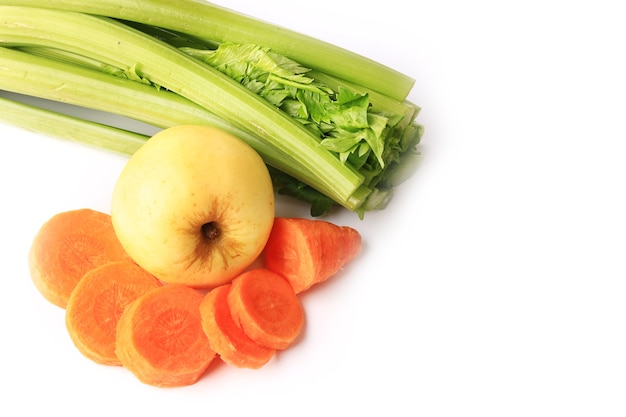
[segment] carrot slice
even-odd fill
[[[273,349],[285,349],[296,339],[300,332],[304,321],[304,315],[302,306],[294,290],[287,280],[279,275],[266,269],[259,268],[247,271],[237,277],[232,281],[231,286],[227,299],[231,313],[248,337],[263,346]]]
[[[122,365],[115,352],[117,322],[127,304],[152,289],[157,288],[162,285],[158,280],[133,262],[127,261],[115,261],[95,268],[85,274],[75,287],[70,296],[66,308],[65,323],[70,336],[74,344],[83,355],[97,363],[108,365]]]
[[[212,348],[221,358],[225,362],[236,367],[257,369],[263,366],[273,357],[275,350],[260,345],[249,338],[234,320],[228,305],[227,299],[231,285],[227,284],[215,288],[207,293],[200,306],[203,327]]]
[[[210,347],[207,337],[202,329],[199,306],[204,296],[200,291],[178,284],[160,286],[150,291],[131,302],[122,313],[117,326],[116,352],[123,365],[145,384],[162,387],[175,387],[193,384],[202,376],[216,355]]]
[[[70,295],[75,286],[87,271],[111,261],[125,260],[129,259],[117,238],[113,229],[110,215],[90,209],[77,209],[56,214],[43,224],[35,236],[29,252],[28,259],[31,278],[35,286],[46,299],[61,308],[65,308]]]
[[[318,283],[325,281],[339,271],[351,260],[357,256],[361,249],[362,239],[359,231],[347,226],[340,226],[320,219],[292,218],[277,217],[275,221],[269,238],[265,246],[264,257],[266,268],[283,276],[291,283],[295,291],[299,293]]]

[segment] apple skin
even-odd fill
[[[275,214],[274,192],[268,169],[259,154],[245,142],[225,132],[211,127],[182,125],[159,131],[133,154],[119,175],[113,191],[111,213],[114,229],[123,247],[136,263],[166,284],[177,283],[200,289],[215,287],[229,282],[255,261],[262,251],[271,231]]]

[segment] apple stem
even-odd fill
[[[210,222],[202,225],[202,232],[205,237],[210,240],[213,241],[217,240],[220,234],[220,230],[217,226],[215,222]]]

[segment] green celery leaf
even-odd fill
[[[354,131],[368,127],[368,117],[369,99],[367,94],[359,95],[353,94],[344,88],[340,88],[335,101],[332,105],[328,105],[327,108],[331,121],[340,128]]]
[[[307,108],[301,101],[293,99],[285,99],[280,106],[281,110],[285,112],[292,117],[305,120],[308,120],[308,113]]]
[[[361,141],[360,137],[351,134],[347,135],[335,137],[329,137],[322,140],[321,143],[324,147],[328,149],[338,153],[347,152],[351,152],[358,148]]]
[[[330,123],[330,119],[328,116],[327,108],[331,105],[331,101],[328,95],[306,90],[299,90],[296,94],[296,98],[305,106],[311,120],[318,124],[323,122]]]
[[[369,144],[381,167],[385,168],[385,161],[383,157],[383,153],[385,149],[385,140],[384,136],[388,119],[383,116],[371,113],[367,115],[369,129],[368,127],[365,131],[364,139]]]

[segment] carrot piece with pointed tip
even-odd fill
[[[61,308],[65,308],[72,291],[80,279],[90,270],[111,261],[126,260],[130,259],[119,242],[113,228],[110,215],[105,213],[86,208],[62,212],[53,216],[41,226],[34,238],[28,256],[28,261],[31,278],[35,286],[46,299]]]
[[[274,356],[275,350],[260,345],[248,337],[233,318],[227,300],[231,285],[227,284],[215,288],[207,293],[200,306],[203,327],[212,348],[221,358],[225,362],[239,368],[246,368],[257,369],[263,366]]]
[[[125,307],[132,301],[150,290],[161,286],[160,282],[153,276],[131,261],[116,261],[99,266],[86,273],[79,281],[70,295],[66,308],[65,323],[70,336],[74,344],[83,355],[97,363],[107,365],[119,366],[121,363],[115,352],[117,322]]]
[[[323,282],[338,272],[350,261],[360,253],[362,245],[362,237],[356,229],[346,226],[340,226],[330,222],[318,219],[276,217],[273,228],[265,247],[264,258],[266,268],[283,276],[291,283],[297,294],[314,285]]]
[[[117,326],[116,353],[125,368],[129,369],[142,383],[160,387],[175,387],[191,385],[198,381],[205,372],[216,355],[210,347],[208,339],[202,328],[199,306],[203,299],[204,294],[194,289],[179,284],[163,285],[150,291],[131,302],[122,313]]]
[[[304,320],[304,313],[300,301],[290,283],[283,277],[273,272],[263,268],[248,270],[237,277],[231,282],[227,300],[232,316],[250,339],[263,346],[273,349],[285,349],[294,342],[301,330]]]

